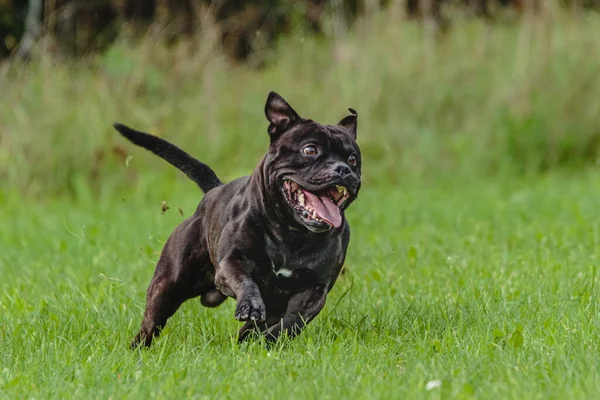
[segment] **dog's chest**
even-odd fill
[[[280,251],[272,251],[267,254],[268,255],[270,270],[268,273],[279,279],[293,280],[302,275],[306,275],[310,268],[306,263],[298,262],[297,258],[292,254],[287,253]]]
[[[291,284],[295,282],[300,285],[318,281],[322,282],[328,281],[335,270],[340,261],[340,256],[342,251],[341,246],[332,246],[331,243],[327,246],[317,245],[303,245],[299,243],[283,244],[276,245],[270,240],[266,250],[267,252],[269,272],[279,283],[283,281],[287,284]]]
[[[271,261],[271,265],[273,273],[274,273],[277,278],[290,278],[294,276],[294,270],[286,268],[283,266],[276,266],[272,259]]]

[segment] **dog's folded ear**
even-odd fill
[[[353,114],[348,116],[347,116],[341,120],[338,124],[339,125],[347,129],[353,138],[356,139],[357,137],[357,119],[358,115],[356,111],[351,108],[347,109]]]
[[[268,132],[271,136],[284,130],[294,122],[301,119],[300,117],[292,107],[287,103],[285,99],[275,92],[271,91],[268,96],[265,107],[265,115],[270,124],[268,128]]]

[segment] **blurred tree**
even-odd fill
[[[31,52],[36,40],[40,37],[42,30],[43,0],[29,0],[27,15],[26,17],[24,34],[18,46],[18,54],[21,59],[28,60],[31,56]]]
[[[31,56],[34,43],[42,34],[51,35],[62,50],[69,54],[77,55],[92,51],[102,50],[117,37],[119,24],[123,22],[134,27],[133,31],[143,36],[151,25],[159,26],[161,35],[169,42],[196,33],[208,12],[219,28],[224,51],[234,60],[246,60],[258,50],[271,47],[279,35],[301,28],[313,33],[322,32],[325,15],[341,19],[348,25],[371,7],[384,7],[393,2],[403,4],[408,17],[431,22],[437,27],[446,27],[450,21],[444,16],[445,4],[465,8],[475,16],[491,18],[498,7],[510,7],[520,11],[539,8],[546,0],[313,0],[288,1],[284,0],[50,0],[0,0],[0,59],[16,51],[20,57],[27,58]],[[559,0],[563,6],[574,9],[600,7],[600,0]]]
[[[14,52],[19,40],[23,35],[25,28],[25,19],[28,7],[27,0],[0,0],[0,59]]]

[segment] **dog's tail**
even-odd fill
[[[199,186],[201,190],[205,193],[223,184],[216,175],[214,171],[207,165],[194,158],[181,149],[165,140],[147,133],[137,131],[119,123],[113,123],[115,129],[131,142],[152,152],[180,170]]]

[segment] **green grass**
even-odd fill
[[[526,21],[517,25],[458,23],[445,37],[436,39],[414,24],[399,23],[392,14],[370,16],[347,35],[314,39],[298,34],[281,41],[276,62],[260,72],[227,64],[211,44],[209,31],[200,43],[182,44],[168,51],[158,40],[134,44],[123,40],[104,54],[72,64],[43,53],[40,60],[27,66],[0,64],[0,345],[0,398],[382,398],[594,398],[600,389],[597,268],[600,242],[598,146],[599,140],[600,54],[595,49],[600,17],[593,14]],[[324,310],[299,338],[267,350],[261,343],[234,344],[239,324],[233,319],[233,300],[216,309],[203,309],[197,301],[188,301],[169,323],[163,335],[149,351],[130,351],[127,346],[141,323],[145,293],[162,245],[177,223],[193,211],[202,194],[172,167],[125,142],[110,126],[116,120],[165,137],[212,166],[225,181],[252,170],[268,146],[263,105],[269,90],[277,90],[304,116],[335,124],[351,106],[359,112],[359,142],[364,154],[363,187],[359,201],[348,210],[353,232],[347,263],[350,272],[339,279]],[[440,380],[442,387],[426,390],[427,382]],[[171,207],[161,214],[163,200]]]
[[[360,200],[349,211],[353,234],[347,266],[350,271],[337,283],[322,314],[297,339],[268,350],[259,342],[237,347],[233,300],[216,309],[203,309],[197,300],[188,301],[170,321],[163,335],[150,351],[131,351],[126,347],[139,325],[143,310],[145,290],[163,242],[181,218],[177,206],[190,213],[199,197],[192,184],[183,184],[166,198],[133,190],[122,199],[71,202],[51,200],[25,204],[15,199],[4,199],[0,213],[1,270],[0,297],[1,354],[0,391],[5,398],[142,398],[147,396],[169,398],[395,398],[593,398],[600,388],[597,265],[600,237],[597,200],[600,195],[599,172],[576,175],[557,174],[534,180],[411,183],[389,188],[366,187]],[[431,380],[442,380],[442,387],[427,392],[425,385]],[[165,199],[172,208],[161,215],[160,203]]]

